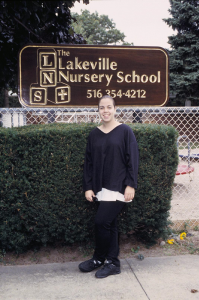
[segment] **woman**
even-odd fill
[[[135,193],[135,188],[137,188],[138,160],[138,148],[136,140],[132,130],[129,126],[120,123],[114,118],[116,111],[115,102],[113,98],[106,95],[100,99],[98,107],[100,116],[103,124],[91,131],[88,140],[86,152],[84,170],[84,184],[85,196],[88,201],[92,202],[96,199],[100,201],[95,220],[96,245],[94,254],[92,258],[80,264],[79,269],[83,272],[89,272],[99,267],[104,266],[94,274],[98,278],[104,278],[108,276],[121,273],[120,268],[120,262],[118,258],[119,253],[117,223],[117,217],[125,205],[133,200]]]

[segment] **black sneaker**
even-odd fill
[[[104,265],[102,269],[98,270],[95,275],[98,278],[104,278],[110,275],[114,275],[122,273],[121,272],[120,267],[115,266],[112,262],[113,261],[107,261]]]
[[[86,261],[79,264],[79,267],[80,271],[85,272],[90,272],[96,269],[97,268],[101,267],[103,264],[103,263],[99,261],[92,258],[93,259],[90,259]]]

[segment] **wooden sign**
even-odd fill
[[[163,106],[167,104],[169,91],[168,72],[168,54],[163,48],[157,47],[112,46],[78,45],[27,45],[19,52],[19,96],[20,102],[23,106],[36,107],[85,107],[96,106],[100,98],[104,95],[111,95],[115,100],[117,106]]]

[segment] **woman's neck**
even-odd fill
[[[118,121],[114,120],[113,121],[106,123],[107,122],[103,122],[101,126],[98,127],[105,132],[109,132],[110,131],[116,127],[120,124]]]

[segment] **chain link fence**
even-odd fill
[[[176,230],[180,230],[188,227],[198,229],[199,227],[199,107],[155,107],[151,108],[147,107],[138,108],[126,107],[119,107],[116,112],[116,117],[120,123],[148,123],[170,125],[174,126],[179,132],[178,146],[179,156],[179,168],[174,181],[173,191],[170,214],[170,218]],[[39,108],[12,108],[14,109],[0,108],[0,125],[4,127],[14,127],[35,124],[46,124],[55,122],[59,123],[73,123],[90,122],[99,123],[100,119],[96,108],[59,108],[55,109]]]

